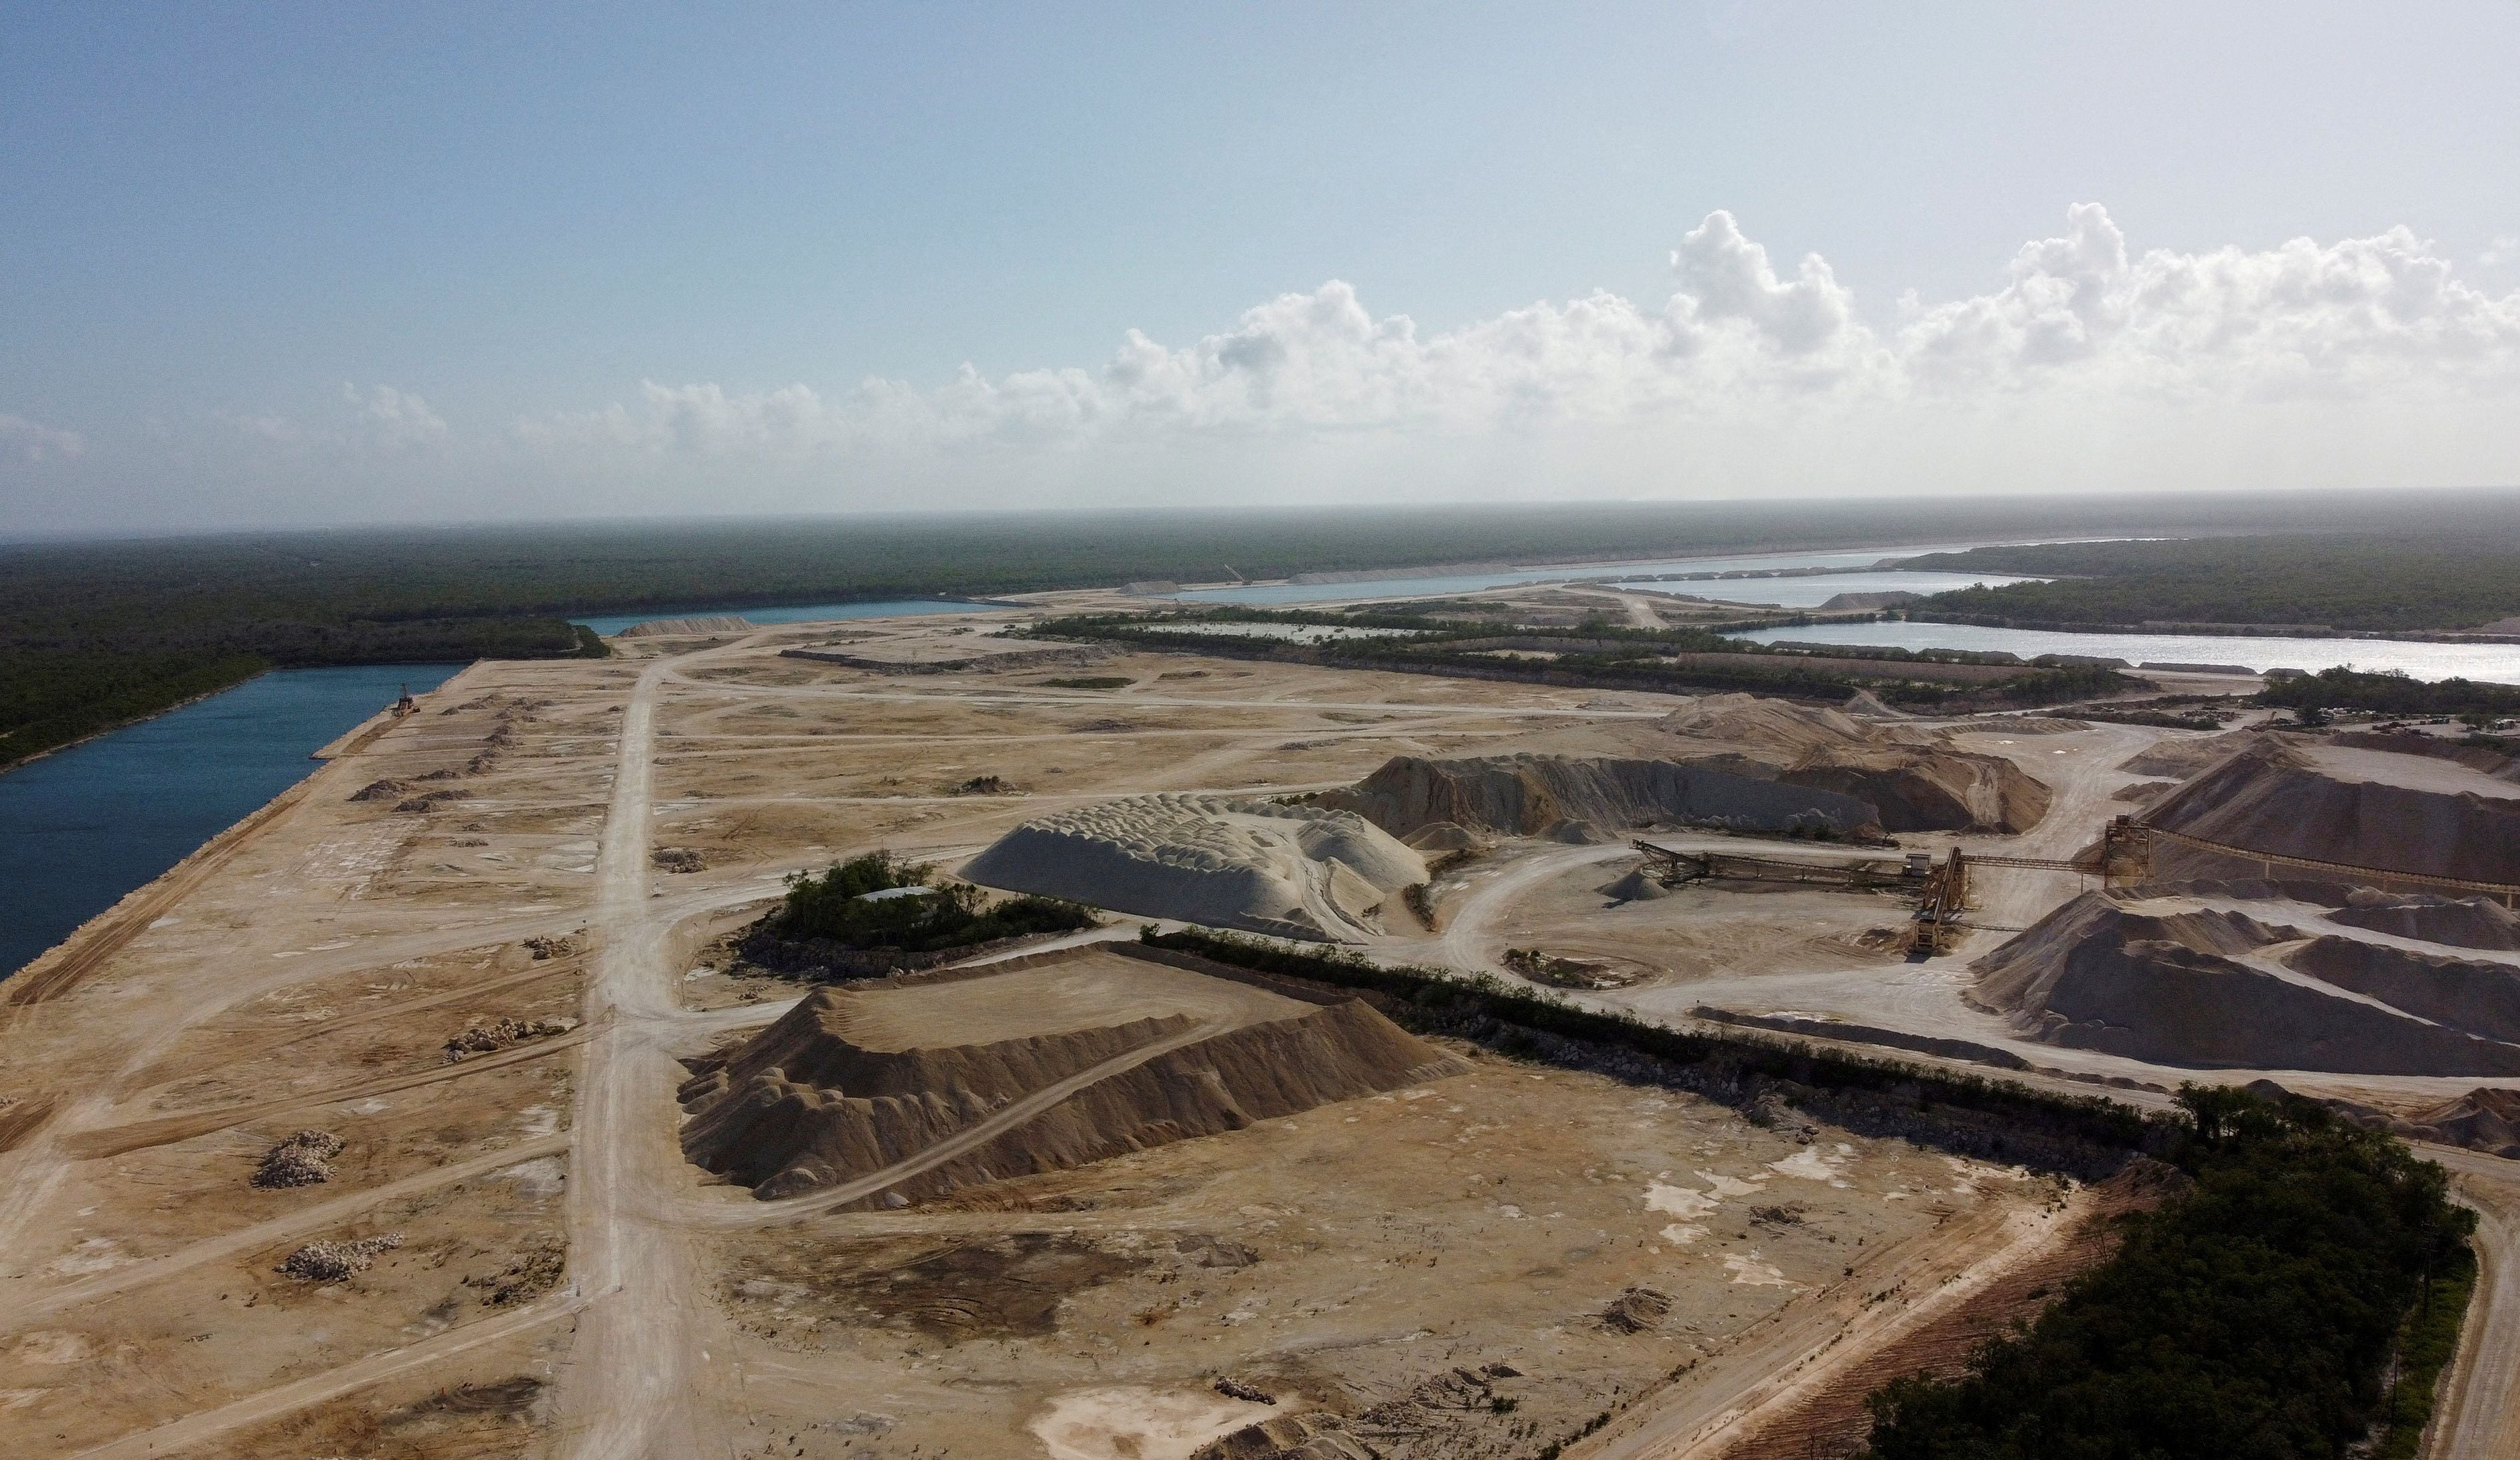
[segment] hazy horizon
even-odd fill
[[[2344,7],[1947,7],[1909,17],[1821,3],[1375,15],[1298,5],[1209,16],[1123,6],[1071,15],[800,10],[573,19],[469,6],[420,13],[2,7],[0,220],[0,535],[1032,508],[1701,500],[2501,484],[2520,472],[2520,105],[2499,61],[2520,52],[2520,9],[2471,0],[2380,15]]]

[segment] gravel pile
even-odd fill
[[[330,1161],[344,1149],[343,1140],[326,1131],[305,1129],[292,1133],[266,1153],[249,1181],[253,1187],[268,1189],[293,1188],[326,1182],[334,1172]]]
[[[402,1246],[403,1240],[401,1233],[391,1233],[344,1242],[316,1241],[292,1252],[276,1270],[302,1281],[325,1283],[342,1281],[369,1267],[380,1254]]]

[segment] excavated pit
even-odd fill
[[[1065,1168],[1384,1091],[1456,1071],[1459,1062],[1402,1030],[1362,1001],[1318,1004],[1109,951],[1087,950],[1013,972],[905,986],[820,989],[742,1046],[701,1064],[680,1092],[688,1114],[683,1146],[692,1161],[770,1200],[860,1182],[918,1158],[938,1142],[1067,1081],[1075,1088],[948,1161],[902,1173],[856,1200],[893,1207],[992,1180]]]

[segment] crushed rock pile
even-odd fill
[[[1660,1327],[1672,1304],[1669,1296],[1650,1288],[1630,1286],[1605,1307],[1600,1318],[1602,1326],[1614,1332],[1633,1335],[1651,1331]]]
[[[2339,936],[2317,937],[2282,955],[2285,966],[2439,1025],[2512,1043],[2520,1043],[2520,966],[2431,954]]]
[[[2337,924],[2427,942],[2488,950],[2520,950],[2520,918],[2497,903],[2481,897],[2456,900],[2424,894],[2396,895],[2369,889],[2356,889],[2348,897],[2346,906],[2330,913],[2329,920]]]
[[[399,1248],[404,1240],[401,1233],[386,1233],[378,1236],[341,1242],[318,1241],[293,1250],[274,1270],[302,1281],[325,1283],[342,1281],[369,1267],[382,1253]]]
[[[2026,1035],[2058,1046],[2094,1049],[2156,1063],[2203,1068],[2295,1069],[2365,1073],[2500,1076],[2520,1074],[2520,1044],[2433,1019],[2456,1005],[2489,1029],[2506,1028],[2487,996],[2460,997],[2444,989],[2448,976],[2419,957],[2335,937],[2304,944],[2300,930],[2264,924],[2241,914],[2170,904],[2158,911],[2124,908],[2096,892],[2066,903],[1975,964],[1973,1001],[2009,1017]],[[2318,942],[2349,945],[2311,955],[2317,974],[2295,960]],[[2375,987],[2423,1007],[2408,1007],[2364,990]],[[2288,960],[2272,945],[2298,944]]]
[[[1836,710],[1740,695],[1702,698],[1656,721],[1548,732],[1515,742],[1514,753],[1457,758],[1396,757],[1354,788],[1317,798],[1319,803],[1352,809],[1402,838],[1441,823],[1484,835],[1543,836],[1570,823],[1611,833],[1642,825],[1697,825],[1765,832],[1816,833],[1865,841],[1901,831],[1958,830],[2016,833],[2038,824],[2049,802],[2048,788],[2005,757],[1957,749],[1943,732],[1907,724],[1868,722]]]
[[[961,869],[963,878],[982,886],[1057,897],[1132,914],[1318,940],[1354,940],[1372,935],[1383,904],[1400,890],[1428,880],[1420,854],[1360,816],[1337,810],[1223,797],[1166,794],[1134,797],[1055,813],[1020,824]]]
[[[283,1139],[264,1155],[249,1181],[254,1188],[283,1189],[324,1183],[335,1173],[330,1162],[345,1148],[342,1139],[329,1132],[303,1128]]]
[[[1598,890],[1606,897],[1619,902],[1660,899],[1674,895],[1674,890],[1666,887],[1646,872],[1642,866]]]
[[[525,1021],[503,1017],[484,1023],[476,1023],[443,1043],[446,1063],[458,1063],[474,1054],[493,1053],[532,1039],[567,1033],[576,1027],[576,1021],[564,1019],[545,1019]]]
[[[1187,1014],[976,1045],[885,1051],[858,1047],[846,1037],[852,992],[821,988],[713,1068],[683,1085],[685,1154],[769,1200],[798,1195],[881,1171],[1023,1095],[1196,1026]],[[1235,1028],[1161,1054],[1086,1086],[1053,1108],[941,1165],[895,1183],[888,1195],[914,1201],[988,1181],[1069,1167],[1395,1088],[1456,1070],[1453,1059],[1404,1031],[1366,1003],[1350,1000]]]
[[[2520,787],[2455,760],[2367,749],[2304,747],[2265,734],[2149,809],[2145,823],[2218,844],[2386,871],[2499,883],[2520,883]],[[2229,862],[2216,853],[2165,848],[2156,858],[2155,877],[2170,880],[2172,867],[2211,877]]]
[[[2167,736],[2117,765],[2117,769],[2128,774],[2187,780],[2264,738],[2254,730],[2237,730],[2213,734]]]

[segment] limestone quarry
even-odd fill
[[[1411,998],[1139,944],[1141,924],[1270,938],[1269,949],[1447,974],[1727,1040],[1772,1039],[2155,1104],[2182,1078],[2262,1074],[2469,1152],[2520,1149],[2520,961],[2504,897],[2420,878],[2505,879],[2516,785],[2496,760],[2243,729],[2227,738],[2056,713],[1930,720],[1891,712],[1098,648],[1089,675],[1059,658],[966,651],[1038,618],[1143,603],[1082,592],[910,619],[787,625],[659,620],[602,660],[477,663],[8,983],[0,1091],[0,1439],[14,1452],[94,1456],[1034,1456],[1053,1460],[1738,1455],[1808,1398],[1861,1416],[1861,1387],[1934,1322],[2005,1322],[2065,1278],[2092,1191],[2031,1131],[1934,1125],[1908,1097],[1796,1105],[1780,1087],[1697,1087],[1574,1040],[1439,1020]],[[990,889],[1078,899],[1116,918],[880,978],[796,975],[746,963],[742,937],[803,874],[880,848]],[[2204,854],[2167,840],[2104,879],[2080,855],[2125,815],[2201,840],[2400,874],[2401,881]],[[1918,863],[1981,857],[1943,952],[1912,953]],[[1681,612],[1568,584],[1549,613]],[[1631,838],[1722,871],[1667,882]]]

